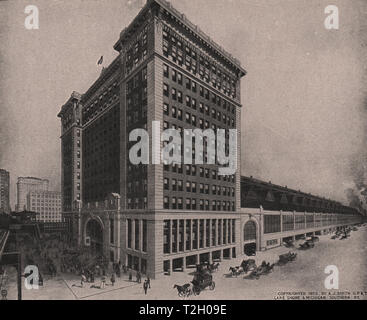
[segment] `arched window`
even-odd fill
[[[244,229],[244,241],[255,240],[256,240],[256,226],[255,222],[251,221],[249,221],[245,224]]]

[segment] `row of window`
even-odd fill
[[[178,71],[172,68],[165,64],[163,66],[163,74],[165,78],[170,79],[174,82],[178,83],[179,85],[183,86],[183,79],[185,79],[185,88],[191,91],[196,94],[199,90],[200,97],[204,98],[209,101],[224,109],[233,114],[235,113],[235,106],[219,96],[200,85],[197,85],[197,83],[189,78],[184,76]]]
[[[163,250],[164,254],[182,252],[186,250],[194,250],[209,247],[234,243],[236,242],[235,221],[234,219],[201,219],[185,220],[164,220],[163,231]]]
[[[172,197],[164,196],[164,209],[180,210],[184,209],[189,210],[212,211],[235,211],[235,202],[232,201],[210,200],[199,199],[199,203],[197,203],[197,199],[191,198],[185,198],[185,205],[183,197]]]
[[[132,198],[127,198],[127,209],[147,209],[147,197],[145,196],[146,197]]]
[[[202,194],[210,194],[210,188],[209,184],[200,183],[194,182],[186,181],[186,185],[185,192],[196,193],[199,191]],[[184,191],[183,184],[183,180],[172,179],[164,178],[164,190],[171,191],[169,190],[176,191]],[[228,187],[216,185],[211,185],[211,193],[212,195],[235,196],[235,188]],[[199,186],[199,189],[196,187]]]
[[[147,56],[147,26],[146,26],[139,35],[137,35],[135,43],[131,46],[131,48],[127,50],[126,59],[126,74],[128,74],[142,61],[144,61]]]
[[[275,233],[281,231],[281,218],[282,220],[282,230],[285,231],[299,230],[307,228],[311,228],[321,226],[326,226],[336,224],[342,221],[348,221],[349,217],[327,216],[321,216],[315,217],[315,221],[313,215],[295,215],[295,217],[292,215],[283,215],[282,218],[278,215],[264,215],[264,233]]]
[[[127,219],[127,247],[131,249],[133,249],[137,251],[147,252],[148,231],[147,228],[147,220],[131,219]]]
[[[117,81],[116,81],[106,90],[93,102],[88,105],[84,108],[83,109],[83,114],[82,116],[83,120],[83,124],[85,124],[96,117],[96,116],[100,114],[106,109],[119,100],[119,87]]]
[[[163,54],[172,61],[180,66],[185,65],[186,70],[195,75],[198,73],[201,79],[228,96],[232,98],[236,98],[236,80],[231,76],[221,67],[206,55],[201,55],[199,51],[191,45],[170,28],[165,25],[163,32]]]
[[[222,176],[217,174],[217,170],[213,169],[214,170],[211,170],[207,168],[199,167],[199,176],[203,178],[211,179],[221,181],[234,183],[235,181],[235,175],[227,176]],[[164,165],[164,170],[166,171],[170,171],[174,173],[183,174],[183,165],[181,164],[174,164],[172,165]],[[185,175],[196,176],[197,174],[197,165],[185,165]]]
[[[235,119],[225,115],[225,114],[215,110],[213,107],[210,113],[210,107],[206,105],[205,106],[200,102],[200,112],[209,116],[211,115],[211,118],[215,120],[231,127],[235,129]],[[197,116],[186,111],[185,114],[185,122],[195,127],[199,127],[202,129],[206,129],[210,128],[210,123],[208,120],[204,120],[203,118],[199,118],[199,120],[197,123]],[[183,116],[184,111],[181,109],[174,106],[170,107],[168,103],[163,103],[163,111],[164,115],[183,121],[184,117]],[[211,127],[214,130],[221,127],[213,123]],[[193,101],[197,101],[194,98]],[[193,108],[196,109],[196,107]]]

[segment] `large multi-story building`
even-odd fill
[[[151,276],[204,261],[234,257],[243,252],[245,226],[248,220],[257,221],[257,235],[262,234],[254,213],[247,213],[241,206],[241,178],[240,174],[241,134],[241,107],[240,80],[246,73],[239,62],[164,0],[149,0],[129,26],[122,31],[114,47],[118,55],[83,96],[74,93],[59,113],[62,123],[62,134],[61,138],[63,170],[62,181],[63,215],[69,216],[75,241],[80,245],[91,246],[92,250],[109,256],[112,261],[121,261],[127,265]],[[236,174],[229,176],[219,176],[218,164],[185,164],[165,165],[156,159],[156,155],[149,153],[150,165],[133,165],[129,158],[129,151],[136,142],[129,142],[129,134],[136,128],[146,129],[151,138],[149,142],[149,151],[155,150],[156,144],[160,149],[165,145],[159,138],[165,129],[174,128],[184,135],[186,129],[237,129],[237,141]],[[204,137],[204,160],[208,158],[207,148],[208,142]],[[266,249],[266,242],[258,245],[258,250]],[[158,131],[154,126],[159,122]]]
[[[18,177],[17,186],[17,198],[16,211],[19,212],[25,210],[29,210],[29,208],[27,208],[27,196],[29,192],[36,191],[48,191],[49,185],[49,180],[32,177]]]
[[[9,172],[3,169],[0,169],[0,213],[10,213],[10,177]]]
[[[27,196],[27,210],[38,213],[37,217],[37,221],[46,222],[62,222],[61,207],[61,192],[53,191],[30,191]]]

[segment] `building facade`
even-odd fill
[[[243,221],[247,215],[241,207],[241,107],[240,80],[246,73],[238,61],[212,40],[167,2],[162,0],[149,0],[130,25],[122,31],[114,47],[119,54],[83,96],[73,94],[59,114],[62,122],[62,151],[63,163],[62,188],[63,208],[63,214],[70,213],[73,234],[78,245],[91,247],[95,251],[153,277],[166,271],[185,268],[200,262],[233,257],[243,253]],[[157,155],[150,151],[148,165],[133,165],[129,159],[129,151],[136,142],[129,142],[129,135],[135,129],[146,129],[149,135],[149,150],[166,146],[159,138],[165,129],[177,129],[183,138],[186,129],[227,129],[237,129],[237,171],[233,176],[219,176],[218,163],[208,164],[208,139],[203,138],[203,151],[192,149],[192,158],[198,152],[203,152],[204,165],[186,164],[166,165],[157,161]],[[81,189],[70,193],[79,182]],[[226,135],[225,149],[227,153],[229,139]],[[74,136],[79,129],[81,137]],[[75,171],[79,178],[73,179]]]
[[[4,212],[9,214],[10,212],[10,176],[9,172],[3,169],[0,169],[0,213]]]
[[[241,236],[239,240],[241,244],[241,253],[244,253],[253,248],[259,251],[268,249],[282,245],[286,240],[297,240],[306,236],[317,235],[330,232],[347,225],[359,223],[363,221],[363,217],[360,212],[355,209],[343,205],[337,202],[285,187],[266,182],[249,177],[241,177],[241,214],[240,222],[241,230]]]
[[[27,210],[38,213],[37,217],[37,221],[46,222],[62,222],[61,207],[61,192],[53,191],[30,191],[27,196]]]
[[[27,196],[30,192],[35,191],[47,191],[49,187],[49,182],[47,179],[43,179],[32,177],[18,177],[17,184],[17,198],[16,211],[19,212],[25,210],[29,210],[29,208],[27,208]]]
[[[74,214],[81,202],[82,196],[82,139],[82,108],[80,103],[81,95],[77,92],[73,92],[67,102],[62,107],[58,117],[61,118],[61,166],[62,170],[61,174],[62,196],[62,211],[63,221],[67,222],[69,234],[75,236],[69,239],[77,243],[78,225],[78,216]]]

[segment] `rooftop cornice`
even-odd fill
[[[26,179],[30,179],[40,181],[45,181],[49,182],[49,180],[47,179],[43,179],[35,177],[18,177],[18,181],[21,180]]]
[[[315,200],[325,202],[332,204],[331,203],[339,207],[351,208],[341,204],[341,203],[334,200],[323,198],[319,196],[314,195],[302,192],[301,191],[278,185],[273,184],[269,182],[262,181],[251,177],[241,176],[241,182],[251,182],[260,186],[271,189],[286,193],[289,195],[303,197],[307,198],[311,200]]]
[[[81,94],[75,91],[73,91],[70,97],[65,104],[61,107],[61,111],[59,112],[58,117],[61,117],[66,110],[71,104],[74,100],[79,101],[81,100],[82,96]]]
[[[92,96],[94,92],[98,90],[101,85],[116,71],[119,65],[120,61],[120,55],[118,55],[111,63],[107,68],[103,69],[99,77],[98,78],[87,91],[83,94],[81,98],[81,102],[84,104]]]
[[[145,6],[141,10],[131,23],[120,34],[120,38],[114,46],[114,50],[121,51],[122,47],[121,46],[124,41],[128,38],[145,13],[155,4],[165,10],[173,16],[189,30],[194,34],[219,55],[231,64],[235,68],[239,71],[241,77],[247,74],[247,72],[241,65],[240,61],[234,57],[223,48],[220,46],[206,34],[196,25],[186,18],[186,16],[173,7],[170,2],[163,0],[148,0]]]

